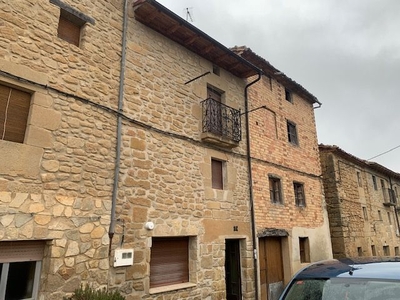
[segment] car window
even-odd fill
[[[335,300],[339,299],[354,300],[391,300],[400,299],[400,281],[382,280],[352,279],[354,278],[333,278],[328,280],[320,279],[310,279],[294,281],[283,299],[286,300]]]

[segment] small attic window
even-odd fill
[[[213,73],[219,76],[220,74],[220,67],[216,65],[213,65]]]
[[[78,47],[79,47],[82,32],[82,28],[86,23],[90,23],[94,26],[94,20],[72,7],[66,4],[59,0],[50,0],[50,3],[54,4],[60,7],[60,14],[58,28],[58,37]]]

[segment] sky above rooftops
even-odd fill
[[[345,151],[361,159],[368,159],[392,149],[400,145],[400,65],[400,19],[398,15],[400,8],[400,0],[354,0],[350,1],[328,0],[251,0],[247,1],[231,0],[206,1],[194,0],[159,0],[160,3],[227,47],[240,46],[245,45],[302,86],[321,101],[323,106],[315,111],[319,143],[338,146]],[[372,160],[400,174],[400,147]]]

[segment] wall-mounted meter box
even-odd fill
[[[114,267],[127,266],[129,266],[133,265],[134,251],[133,249],[117,249],[115,250],[114,261]]]

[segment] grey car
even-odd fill
[[[400,257],[377,257],[369,258],[359,257],[357,258],[351,258],[327,260],[311,264],[298,272],[289,283],[281,295],[280,300],[386,300],[400,300]]]

